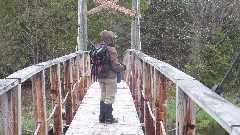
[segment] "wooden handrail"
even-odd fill
[[[144,123],[144,127],[146,135],[155,134],[159,135],[163,133],[160,128],[161,120],[166,130],[167,112],[166,107],[167,97],[166,84],[168,79],[176,85],[176,107],[177,105],[176,113],[177,117],[176,126],[176,134],[180,135],[184,134],[193,135],[195,134],[195,104],[197,104],[202,108],[214,119],[228,132],[232,135],[240,134],[240,109],[199,82],[199,81],[185,73],[166,63],[151,57],[141,52],[136,50],[131,49],[125,52],[124,61],[127,67],[124,77],[129,86],[132,93],[139,116],[141,122]],[[151,114],[151,110],[155,110],[155,114]],[[152,119],[151,115],[155,116]]]
[[[80,51],[51,60],[34,65],[28,67],[18,71],[10,75],[4,79],[0,79],[0,106],[1,114],[3,119],[0,123],[4,130],[0,132],[0,134],[19,135],[22,133],[21,112],[21,95],[21,88],[21,84],[30,78],[32,80],[33,102],[34,117],[35,129],[38,129],[34,132],[39,135],[43,135],[47,134],[47,121],[53,117],[54,134],[62,134],[63,130],[62,120],[62,104],[66,104],[66,108],[71,110],[66,111],[66,117],[67,125],[72,121],[73,116],[76,112],[76,108],[78,108],[82,99],[86,92],[85,90],[94,82],[90,78],[90,64],[89,55],[87,51]],[[53,108],[54,108],[49,118],[45,118],[46,114],[45,75],[45,69],[50,69],[51,95],[52,93]],[[64,82],[60,81],[60,75],[64,73]],[[61,93],[65,93],[67,97],[60,97]],[[61,69],[61,64],[64,64],[64,69]],[[61,88],[61,84],[68,87]],[[62,103],[62,98],[66,99]],[[41,123],[41,126],[38,124]]]
[[[195,125],[195,104],[198,104],[202,108],[222,126],[227,131],[231,134],[234,135],[240,134],[240,109],[212,91],[194,78],[166,63],[148,56],[139,51],[133,50],[129,50],[125,53],[124,62],[127,67],[124,77],[130,87],[139,116],[141,122],[144,123],[145,131],[146,135],[153,134],[161,134],[165,132],[167,119],[166,115],[167,113],[166,105],[167,99],[167,93],[166,89],[167,85],[167,80],[171,80],[176,86],[177,96],[176,100],[177,110],[176,114],[177,116],[177,128],[176,132],[180,135],[185,134],[195,134]],[[59,58],[31,66],[16,72],[4,79],[0,79],[0,107],[3,117],[1,125],[4,129],[1,134],[8,134],[10,135],[21,134],[21,101],[21,84],[28,79],[32,78],[34,96],[32,100],[38,104],[33,107],[36,114],[34,117],[35,125],[35,129],[39,129],[39,134],[46,134],[46,124],[47,118],[42,116],[46,116],[45,87],[45,70],[49,68],[51,69],[51,83],[54,105],[56,104],[56,108],[54,112],[54,119],[59,119],[59,116],[62,116],[62,102],[58,95],[61,95],[60,76],[60,72],[64,72],[64,92],[67,96],[66,100],[66,104],[72,111],[66,111],[66,113],[72,112],[70,114],[66,114],[67,121],[69,122],[73,116],[74,112],[79,105],[80,101],[83,97],[86,89],[89,87],[92,82],[90,79],[90,65],[88,52],[77,52]],[[62,131],[62,125],[56,120],[53,125],[56,129],[60,128],[56,134]],[[60,70],[60,64],[64,63],[64,71]],[[40,127],[38,127],[38,122],[42,123]],[[188,126],[193,124],[194,126]]]

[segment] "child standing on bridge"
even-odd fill
[[[115,96],[117,92],[117,73],[122,71],[126,70],[126,66],[124,64],[120,64],[117,57],[118,57],[117,52],[114,46],[115,37],[116,37],[115,33],[113,32],[104,30],[100,34],[101,38],[102,36],[103,43],[107,45],[108,46],[108,50],[110,63],[111,69],[108,73],[106,77],[102,77],[98,76],[98,80],[100,85],[101,90],[100,109],[99,122],[101,123],[105,123],[109,124],[118,122],[119,121],[115,118],[113,118],[112,111],[113,111],[112,104],[113,104],[115,100]]]

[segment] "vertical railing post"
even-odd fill
[[[12,110],[13,116],[13,135],[20,135],[22,134],[21,127],[22,129],[21,125],[22,127],[21,118],[21,84],[19,84],[13,88],[13,99],[12,97],[13,102],[12,100],[13,106]]]
[[[135,105],[138,110],[139,106],[139,101],[140,97],[139,97],[141,93],[138,91],[140,91],[139,86],[139,80],[140,82],[139,75],[139,59],[136,55],[135,58],[135,85],[134,83],[135,91]]]
[[[66,125],[70,125],[71,122],[73,117],[73,110],[72,93],[72,68],[71,59],[68,60],[63,63],[64,71],[64,93],[67,94],[66,101],[66,105],[65,109],[66,107],[65,113],[66,111]]]
[[[83,53],[80,57],[80,62],[79,60],[80,67],[79,74],[80,78],[78,91],[80,92],[80,100],[82,100],[84,96],[84,56]],[[93,77],[92,79],[94,79]]]
[[[145,103],[145,114],[144,112],[145,116],[144,115],[145,119],[145,134],[148,135],[153,135],[154,133],[153,120],[150,113],[152,104],[152,100],[151,97],[152,99],[151,83],[152,83],[151,80],[152,75],[151,72],[151,66],[146,64],[145,69],[146,70],[144,76],[146,77],[144,81],[145,81],[145,94],[146,98]],[[150,107],[149,109],[148,104],[149,102]]]
[[[189,98],[187,94],[185,94],[177,85],[176,102],[176,134],[179,135],[195,135],[195,103]]]
[[[80,101],[82,97],[81,88],[82,82],[81,82],[83,77],[82,76],[83,69],[82,68],[82,55],[80,55],[76,57],[74,61],[75,65],[74,63],[75,67],[73,68],[76,70],[73,70],[72,74],[75,85],[75,92],[74,90],[72,97],[73,95],[73,110],[74,114],[75,114],[78,108],[79,103],[79,99]]]
[[[0,82],[0,92],[3,92],[3,93],[0,94],[0,134],[3,135],[20,135],[22,134],[21,127],[21,86],[20,80],[14,79],[1,79]],[[5,85],[9,83],[10,82],[14,82],[14,84],[13,85]],[[9,90],[4,92],[3,91],[6,90],[6,86],[7,88],[8,86]],[[10,89],[9,86],[11,87]]]
[[[87,65],[88,61],[87,63],[88,58],[87,60],[88,56],[85,52],[84,54],[84,91],[86,92],[88,85],[87,73],[88,69],[87,70],[88,67]]]
[[[134,59],[135,55],[132,51],[131,53],[130,62],[130,73],[129,77],[130,79],[130,87],[129,85],[131,93],[133,94],[133,90],[134,92],[133,88],[133,84],[134,82],[133,81],[135,80],[132,80],[136,78],[133,78],[134,73],[133,69],[134,71],[134,65],[135,67],[134,63]],[[134,95],[133,98],[134,100]]]
[[[156,117],[156,135],[162,135],[162,131],[163,132],[161,128],[160,121],[163,121],[164,127],[165,129],[167,126],[167,110],[166,106],[167,98],[167,87],[166,89],[167,84],[167,80],[166,76],[165,76],[155,69],[156,77],[156,107],[155,111]]]
[[[74,66],[72,74],[73,74],[72,77],[73,75],[73,80],[75,87],[75,91],[73,93],[75,96],[76,100],[75,100],[78,107],[80,105],[80,101],[82,97],[81,94],[81,89],[79,89],[79,84],[80,84],[79,82],[80,76],[79,72],[80,74],[80,56],[78,56],[74,58]]]
[[[140,92],[140,98],[139,103],[140,101],[140,107],[139,105],[140,109],[139,112],[140,110],[140,117],[139,115],[140,119],[140,122],[143,123],[144,123],[144,104],[145,96],[143,82],[144,84],[144,80],[143,76],[144,72],[142,71],[144,71],[143,64],[144,63],[141,59],[139,62],[139,67],[140,71],[139,74],[140,80],[139,84],[140,84],[139,88]]]
[[[37,128],[38,124],[41,124],[40,131],[39,129],[38,135],[46,135],[47,133],[47,129],[46,112],[46,104],[45,87],[45,74],[44,70],[36,74],[32,77],[32,92],[33,96],[34,120],[35,129]]]
[[[62,117],[62,108],[61,91],[60,74],[60,66],[58,63],[57,65],[53,65],[50,69],[51,79],[51,92],[53,96],[53,102],[56,106],[56,110],[54,114],[54,135],[58,135],[62,134],[63,131],[62,126],[63,128]]]
[[[146,126],[147,120],[146,109],[147,105],[145,104],[147,104],[146,99],[146,90],[147,76],[146,78],[147,72],[146,64],[143,60],[143,72],[142,76],[143,80],[143,101],[144,99],[143,104],[143,115],[144,129],[145,134],[147,134],[146,131],[147,131]]]
[[[86,59],[87,63],[87,70],[85,74],[86,74],[88,85],[87,84],[87,89],[89,89],[89,88],[92,83],[92,81],[90,79],[91,68],[90,67],[90,58],[89,53],[86,53],[87,55]]]
[[[141,117],[141,108],[140,110],[141,106],[141,94],[142,96],[141,90],[141,86],[140,88],[141,82],[141,72],[140,74],[141,70],[140,68],[141,66],[140,60],[137,56],[136,59],[137,59],[136,64],[136,80],[137,78],[136,83],[137,81],[136,86],[137,93],[136,108],[139,116]]]
[[[9,129],[11,129],[10,124],[10,116],[9,118],[10,113],[9,106],[10,106],[8,101],[9,97],[8,94],[10,92],[5,92],[4,94],[0,95],[1,114],[2,122],[1,128],[2,130],[1,134],[5,135],[6,134],[12,135],[11,134]]]
[[[137,55],[133,54],[131,60],[132,65],[131,66],[132,71],[131,80],[131,85],[130,89],[131,87],[132,96],[134,100],[135,105],[136,105],[136,101],[135,103],[136,99],[136,91],[135,87],[136,81],[136,74],[135,70],[136,66],[136,56]]]
[[[78,78],[79,76],[78,71],[79,73],[78,69],[79,71],[78,65],[78,61],[77,63],[78,57],[74,57],[76,58],[72,58],[71,65],[72,65],[71,67],[72,71],[73,83],[75,86],[74,90],[75,89],[72,94],[73,96],[74,94],[74,110],[76,111],[77,109],[80,105],[80,96],[79,91],[81,90],[77,89],[79,85],[78,82]]]
[[[131,84],[130,80],[131,72],[131,56],[132,52],[128,51],[126,54],[126,66],[127,68],[125,74],[126,74],[125,77],[126,83],[127,81],[129,88],[130,86],[130,82]]]

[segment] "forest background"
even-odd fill
[[[240,50],[239,40],[240,34],[240,4],[238,0],[171,0],[167,1],[155,0],[141,0],[141,35],[142,51],[147,54],[160,60],[166,62],[183,71],[189,74],[210,88],[222,80],[233,60]],[[59,57],[76,51],[77,40],[78,0],[47,0],[39,1],[35,0],[31,1],[27,0],[0,0],[0,77],[3,78],[18,70],[22,69],[28,66]],[[93,45],[101,41],[99,34],[102,30],[111,30],[116,32],[118,37],[116,44],[116,48],[119,53],[119,59],[122,59],[124,52],[131,47],[131,24],[132,18],[116,11],[110,10],[106,10],[97,14],[88,17],[88,46]],[[225,96],[230,98],[231,102],[239,106],[239,101],[240,97],[239,90],[240,84],[239,59],[236,65],[224,83],[222,88]],[[119,4],[127,8],[132,9],[131,0],[120,0]],[[90,0],[88,2],[88,10],[99,5]]]

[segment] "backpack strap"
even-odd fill
[[[111,65],[110,56],[109,51],[111,47],[109,46],[107,46],[107,55],[106,53],[108,61],[111,67]]]

